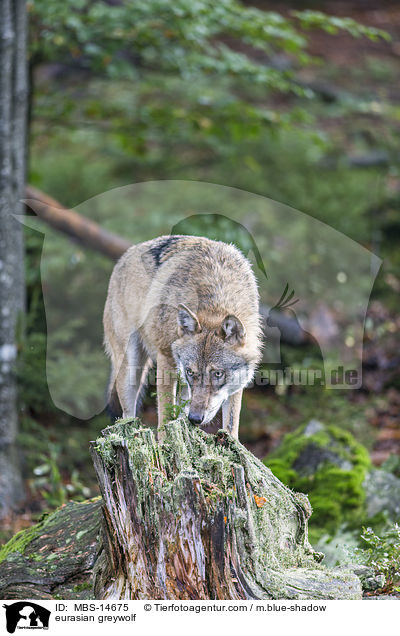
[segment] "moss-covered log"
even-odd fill
[[[221,431],[215,436],[210,436],[180,419],[166,425],[163,443],[156,443],[152,430],[140,427],[138,422],[121,422],[105,430],[102,437],[92,444],[92,454],[104,501],[102,531],[103,549],[96,563],[94,577],[96,598],[111,599],[349,599],[361,598],[360,581],[353,573],[326,569],[320,563],[321,555],[314,552],[308,541],[307,522],[311,509],[307,496],[290,491],[271,472],[237,441]]]
[[[96,500],[80,503],[70,502],[44,518],[40,523],[15,535],[0,551],[0,599],[66,599],[93,598],[92,583],[92,573],[99,549],[98,538],[100,527],[101,498]]]

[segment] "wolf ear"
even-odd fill
[[[201,328],[200,324],[196,315],[192,312],[183,304],[178,304],[178,327],[179,335],[181,336],[189,334],[190,335],[201,332]]]
[[[225,341],[234,344],[243,344],[245,338],[246,332],[244,327],[240,320],[236,316],[232,315],[227,315],[224,319],[220,328],[219,334],[223,339]]]

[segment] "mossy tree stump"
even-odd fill
[[[290,491],[259,461],[237,441],[222,431],[210,436],[181,419],[166,424],[163,442],[158,444],[151,429],[140,427],[139,421],[122,421],[104,431],[102,436],[90,446],[103,498],[102,551],[95,566],[94,581],[95,598],[102,599],[349,599],[361,598],[360,582],[354,574],[341,570],[329,570],[320,565],[321,555],[314,551],[308,541],[307,522],[312,511],[307,496]]]

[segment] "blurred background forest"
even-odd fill
[[[260,387],[245,391],[240,439],[290,487],[308,493],[315,511],[310,523],[311,535],[335,563],[345,550],[374,547],[369,562],[390,551],[399,539],[394,525],[400,513],[400,367],[398,298],[400,290],[400,5],[388,0],[246,2],[131,0],[71,0],[67,3],[50,0],[32,0],[27,4],[29,25],[28,182],[69,209],[111,188],[150,180],[183,179],[223,184],[259,194],[305,212],[357,241],[383,259],[371,296],[365,326],[362,388],[354,391],[330,390],[320,386]],[[55,408],[48,390],[46,370],[46,323],[40,267],[44,234],[25,226],[26,317],[18,332],[18,447],[27,497],[17,513],[3,523],[2,541],[70,498],[83,500],[99,494],[87,446],[109,422],[105,413],[83,421]],[[82,408],[105,388],[100,377],[82,373],[86,351],[64,355],[70,341],[79,337],[80,323],[60,323],[55,335],[64,353],[58,364],[53,357],[51,370],[69,398],[79,383]],[[79,244],[53,233],[46,263],[55,277],[68,278],[90,299],[91,282],[83,265],[88,261],[102,271],[113,266],[109,259]],[[128,209],[125,220],[111,210],[98,220],[106,228],[136,243],[164,231],[167,203],[142,217],[136,212],[134,228]],[[321,364],[313,344],[291,345],[282,345],[284,364]],[[376,566],[390,589],[399,584],[400,554],[392,552],[389,561]],[[209,227],[210,236],[241,244],[233,229],[224,225]],[[142,418],[152,425],[156,420],[154,397],[148,395]],[[207,226],[192,227],[193,233],[208,235]],[[336,319],[328,314],[322,317],[330,324]],[[324,328],[314,316],[314,328]]]

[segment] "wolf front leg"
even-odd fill
[[[172,414],[170,414],[168,407],[172,407],[176,402],[176,397],[177,375],[173,362],[167,357],[161,353],[158,353],[157,358],[157,394],[158,416],[158,431],[168,419],[172,419]]]
[[[242,397],[243,390],[240,389],[226,400],[222,407],[222,428],[230,433],[234,437],[238,440],[238,435],[240,414]]]

